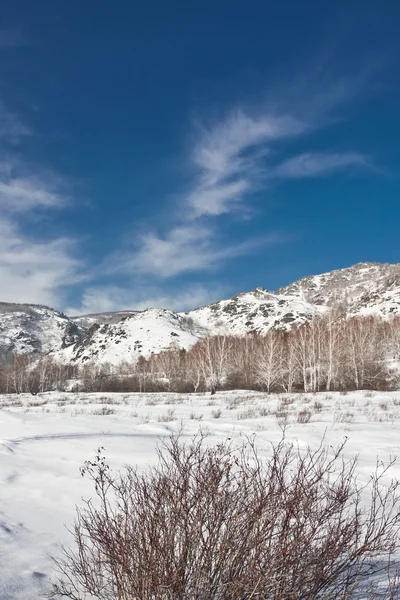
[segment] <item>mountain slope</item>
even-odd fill
[[[69,317],[69,319],[84,330],[89,330],[93,325],[100,324],[116,323],[120,321],[124,318],[134,316],[140,312],[136,310],[123,310],[119,311],[87,314],[78,316]]]
[[[333,307],[339,304],[344,304],[348,310],[354,314],[358,314],[363,305],[370,308],[375,306],[377,299],[379,304],[380,298],[390,288],[394,294],[400,293],[400,264],[359,263],[348,268],[336,270],[326,273],[306,277],[277,290],[276,294],[294,296],[305,300],[313,304]]]
[[[90,361],[108,362],[115,364],[123,360],[129,360],[159,352],[170,347],[187,348],[206,335],[225,334],[265,333],[271,328],[287,330],[293,326],[311,321],[315,316],[324,314],[331,309],[340,307],[349,316],[375,316],[386,319],[400,314],[400,264],[360,263],[351,267],[303,278],[273,293],[261,287],[209,305],[183,313],[175,313],[169,310],[153,309],[142,311],[129,310],[68,317],[48,307],[31,305],[0,303],[0,358],[22,353],[52,353],[54,357],[80,364]]]
[[[295,296],[278,295],[271,293],[260,287],[250,292],[240,294],[230,299],[217,302],[203,308],[196,309],[187,313],[188,317],[193,319],[194,323],[200,325],[211,333],[240,334],[253,332],[264,333],[271,328],[287,330],[294,325],[298,325],[309,321],[318,314],[322,314],[327,310],[323,307],[313,305]]]
[[[55,310],[45,306],[24,304],[0,303],[0,355],[6,359],[13,354],[46,353],[56,349],[64,348],[75,343],[84,335],[85,331],[80,325],[72,322],[69,318]]]
[[[103,323],[92,327],[87,336],[73,346],[61,352],[60,356],[76,364],[82,364],[88,361],[108,362],[115,365],[124,360],[131,360],[167,349],[172,346],[187,349],[205,335],[226,334],[242,334],[252,332],[264,333],[273,327],[287,330],[292,326],[310,321],[313,317],[326,311],[324,307],[313,306],[297,298],[277,296],[268,292],[261,287],[251,292],[240,294],[230,299],[217,302],[206,307],[183,313],[173,313],[172,311],[151,309],[122,317],[118,322]]]
[[[174,347],[186,349],[195,344],[204,333],[187,330],[184,317],[169,310],[155,309],[149,309],[142,312],[137,312],[123,317],[117,322],[112,322],[94,325],[83,339],[67,349],[57,353],[57,357],[67,360],[75,364],[83,364],[88,361],[107,363],[116,365],[125,360],[129,361]]]

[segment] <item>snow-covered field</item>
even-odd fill
[[[193,435],[201,428],[210,433],[210,442],[233,436],[256,434],[259,446],[267,451],[269,441],[279,441],[285,424],[287,438],[297,440],[300,445],[317,446],[324,434],[327,444],[335,445],[347,438],[346,455],[359,454],[359,478],[366,481],[375,466],[377,456],[384,461],[400,453],[400,392],[321,393],[313,395],[269,395],[241,391],[210,394],[99,394],[45,393],[37,396],[25,395],[0,396],[0,600],[37,600],[46,589],[52,570],[51,556],[58,555],[60,543],[68,543],[70,539],[66,526],[70,526],[74,517],[75,505],[92,495],[90,484],[80,476],[79,468],[85,460],[93,457],[97,448],[103,445],[110,464],[116,468],[128,463],[144,467],[155,459],[155,448],[160,438],[182,429],[184,435]],[[400,478],[400,463],[391,468],[391,476]]]

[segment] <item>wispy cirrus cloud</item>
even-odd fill
[[[82,281],[83,277],[81,274],[83,266],[79,260],[74,257],[76,250],[73,240],[66,237],[48,241],[48,242],[32,239],[21,231],[16,223],[7,219],[1,219],[0,224],[0,267],[1,301],[41,303],[56,306],[62,303],[62,288]]]
[[[194,174],[193,182],[187,193],[180,198],[179,210],[169,229],[162,233],[155,231],[143,231],[133,249],[122,250],[108,258],[113,270],[123,271],[126,275],[137,274],[150,277],[173,278],[186,273],[214,270],[230,259],[250,254],[266,246],[282,242],[285,237],[275,231],[258,238],[228,243],[222,239],[217,222],[218,217],[231,214],[240,204],[259,184],[262,173],[261,161],[265,158],[270,145],[279,140],[297,136],[307,131],[307,124],[291,116],[278,116],[271,114],[250,116],[241,109],[230,113],[226,119],[208,128],[196,124],[197,135],[190,154],[190,169]]]
[[[37,209],[51,209],[64,207],[68,201],[68,196],[65,190],[66,186],[65,182],[61,177],[50,171],[44,171],[37,167],[20,160],[8,160],[0,161],[0,207],[9,213],[25,213]]]
[[[304,134],[308,128],[307,123],[289,115],[262,114],[257,116],[250,116],[242,110],[236,110],[220,123],[211,128],[198,127],[199,137],[194,146],[192,153],[193,164],[198,170],[193,188],[183,201],[190,217],[195,219],[204,216],[217,216],[231,212],[246,195],[253,191],[261,171],[260,161],[267,156],[272,145],[280,140]]]
[[[76,258],[78,253],[76,240],[68,236],[58,237],[47,240],[37,238],[34,234],[35,229],[32,225],[32,216],[36,221],[38,208],[52,208],[55,203],[49,200],[38,183],[18,187],[18,205],[16,211],[15,201],[16,193],[15,188],[19,183],[12,187],[14,194],[11,210],[2,210],[2,218],[0,222],[0,267],[1,301],[40,303],[58,307],[63,306],[64,290],[87,279],[85,272],[87,267],[82,260]],[[3,185],[0,182],[0,208],[10,203]],[[25,227],[20,226],[20,216],[24,217]]]
[[[220,244],[216,228],[205,224],[201,225],[186,224],[177,226],[169,230],[164,237],[151,232],[145,233],[139,241],[138,251],[132,253],[122,254],[112,258],[110,268],[114,271],[120,271],[165,278],[174,277],[183,273],[211,270],[227,260],[250,253],[263,246],[279,243],[282,238],[277,234],[272,234],[238,243]]]
[[[2,301],[40,303],[59,306],[63,303],[63,291],[66,287],[83,281],[84,264],[76,258],[76,241],[67,236],[46,240],[35,237],[35,224],[39,216],[68,205],[69,199],[67,182],[59,175],[38,165],[31,164],[25,157],[19,143],[24,136],[32,134],[16,114],[9,111],[0,100],[0,276]]]
[[[371,164],[365,155],[355,152],[332,153],[328,152],[324,153],[306,153],[295,156],[283,161],[283,162],[271,170],[270,176],[282,179],[306,178],[323,176],[339,170],[345,170],[356,167],[369,168]]]
[[[370,168],[370,160],[360,153],[352,151],[334,152],[308,152],[290,155],[291,141],[300,137],[307,140],[307,135],[322,126],[323,118],[314,122],[289,114],[278,115],[276,111],[250,115],[242,109],[231,112],[224,120],[208,128],[196,125],[197,134],[190,155],[190,171],[192,175],[192,182],[187,192],[181,197],[178,211],[169,229],[163,232],[149,231],[142,233],[135,248],[119,255],[118,262],[126,273],[133,272],[166,278],[176,277],[184,273],[214,269],[229,259],[249,254],[262,246],[281,241],[285,237],[273,232],[257,240],[246,240],[239,243],[226,245],[218,227],[218,217],[229,216],[242,207],[249,196],[263,187],[287,180],[318,177],[351,168]],[[332,93],[324,102],[331,108],[334,103]],[[341,100],[343,95],[342,91],[336,95]],[[280,162],[276,162],[276,156],[281,156]]]
[[[131,287],[121,287],[113,285],[103,286],[90,286],[85,289],[79,305],[66,308],[67,314],[72,315],[114,311],[126,309],[144,310],[148,308],[165,308],[178,311],[183,311],[203,306],[219,299],[229,292],[222,286],[204,286],[200,284],[190,284],[176,287],[171,290],[164,290],[157,286],[152,287],[135,285]]]

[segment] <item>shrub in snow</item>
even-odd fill
[[[395,553],[398,549],[400,524],[398,483],[387,481],[389,466],[379,464],[366,487],[360,487],[355,476],[357,460],[343,458],[343,445],[334,450],[321,444],[317,450],[299,448],[282,441],[269,449],[268,458],[262,458],[253,440],[210,446],[204,435],[199,435],[187,444],[175,436],[158,449],[158,464],[142,473],[131,467],[117,474],[112,473],[100,450],[94,461],[85,463],[82,473],[93,481],[97,498],[86,502],[78,511],[74,530],[75,546],[70,550],[65,549],[62,558],[58,561],[59,579],[54,582],[51,597],[64,597],[76,600],[90,597],[101,600],[247,600],[254,599],[293,600],[395,597],[397,586]]]

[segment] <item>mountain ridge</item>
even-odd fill
[[[400,264],[362,262],[349,267],[302,278],[275,291],[270,291],[260,286],[248,292],[241,292],[235,296],[184,312],[175,312],[168,309],[125,310],[70,316],[44,305],[0,302],[0,357],[6,359],[15,354],[51,354],[54,358],[79,364],[89,361],[109,362],[115,364],[123,360],[131,360],[173,347],[187,349],[206,335],[227,334],[265,333],[271,328],[287,330],[296,325],[309,322],[317,316],[326,314],[330,309],[339,307],[351,316],[374,316],[386,319],[400,314]]]

